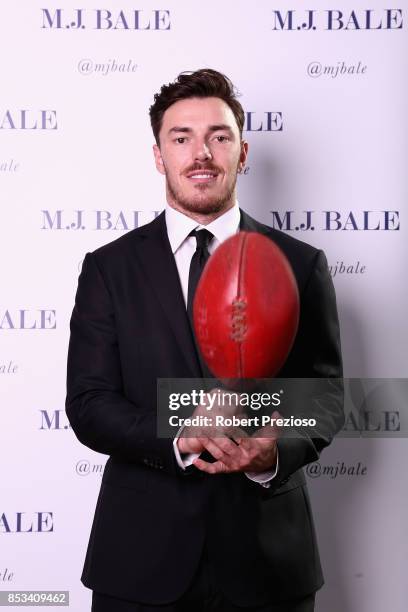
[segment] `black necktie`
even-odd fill
[[[196,289],[202,272],[206,263],[210,256],[208,249],[208,245],[214,237],[212,233],[205,229],[193,230],[189,235],[195,236],[197,241],[196,250],[192,257],[189,272],[187,310],[190,321],[194,339],[196,346],[203,377],[207,380],[214,377],[208,368],[201,354],[195,338],[193,319],[193,302]],[[200,458],[210,463],[215,461],[214,457],[206,450],[200,454]],[[196,466],[189,466],[188,471],[198,472]],[[202,476],[204,472],[199,472]]]
[[[213,234],[209,231],[205,229],[194,230],[188,235],[194,235],[197,241],[196,250],[192,257],[189,272],[187,309],[189,318],[193,329],[193,302],[196,289],[202,272],[206,263],[210,256],[208,249],[209,244],[213,238]]]

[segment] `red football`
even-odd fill
[[[201,352],[211,372],[218,378],[264,378],[273,377],[283,365],[291,348],[297,331],[299,316],[299,298],[297,284],[291,267],[286,257],[273,241],[261,234],[253,232],[240,232],[221,244],[209,259],[202,273],[195,295],[193,310],[195,332]]]

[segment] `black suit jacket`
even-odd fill
[[[156,438],[156,378],[201,377],[201,372],[188,320],[176,266],[167,235],[164,212],[153,221],[86,255],[79,280],[72,317],[68,361],[66,412],[78,440],[93,450],[109,455],[104,472],[82,576],[83,583],[94,590],[133,601],[162,604],[179,598],[190,582],[197,567],[204,543],[224,593],[237,605],[251,605],[300,597],[319,588],[323,581],[306,484],[301,467],[317,459],[322,448],[327,445],[343,423],[342,404],[333,394],[324,410],[322,430],[312,438],[279,440],[279,471],[269,490],[249,480],[244,474],[215,475],[184,474],[175,461],[172,440]],[[338,377],[342,376],[338,322],[334,291],[323,252],[257,222],[241,210],[241,230],[262,232],[277,244],[289,258],[298,283],[301,305],[300,325],[293,347],[280,377]]]

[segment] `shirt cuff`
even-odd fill
[[[276,460],[276,464],[275,469],[262,472],[245,472],[246,477],[255,482],[258,483],[265,488],[269,488],[272,480],[276,477],[279,467],[279,457],[277,452]]]
[[[194,460],[199,457],[200,453],[192,453],[184,454],[183,457],[181,455],[177,445],[177,442],[180,436],[183,426],[182,426],[173,441],[173,447],[175,456],[177,463],[182,470],[184,470],[193,463]]]

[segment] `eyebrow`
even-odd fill
[[[215,124],[208,127],[208,131],[212,132],[221,131],[227,131],[232,134],[233,132],[230,126],[226,124]],[[189,127],[177,126],[173,126],[168,132],[168,134],[175,133],[175,132],[180,133],[192,133],[193,129]]]

